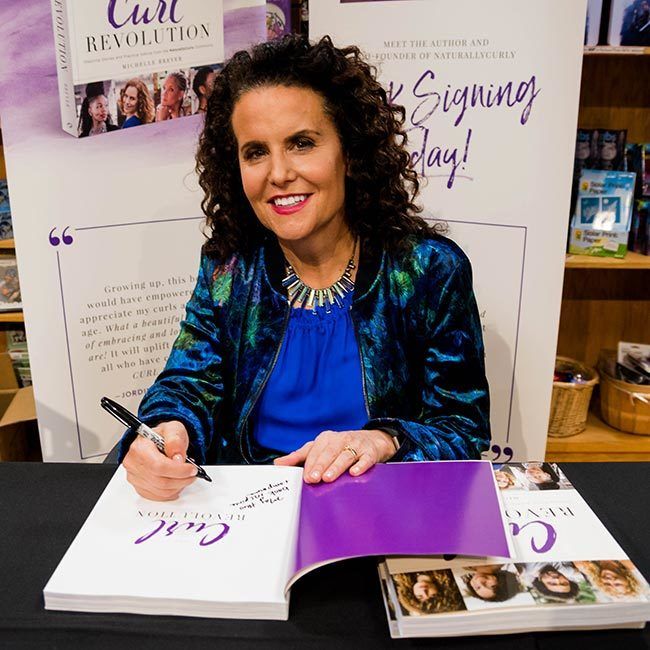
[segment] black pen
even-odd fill
[[[138,434],[152,441],[161,453],[165,454],[165,450],[164,439],[156,432],[144,423],[136,416],[119,404],[107,397],[102,397],[101,402],[101,406],[118,420],[128,427],[132,429]],[[185,461],[197,468],[197,477],[210,482],[212,481],[203,468],[187,455]]]

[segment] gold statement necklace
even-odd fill
[[[319,289],[315,289],[305,284],[299,277],[290,263],[286,261],[286,276],[282,282],[288,293],[288,300],[290,304],[316,312],[316,307],[325,307],[326,311],[330,312],[333,305],[340,307],[344,306],[342,300],[346,294],[354,289],[355,284],[352,278],[352,272],[356,266],[354,261],[357,244],[356,239],[352,254],[341,277],[328,287]]]

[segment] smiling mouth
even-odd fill
[[[295,195],[291,195],[273,198],[270,202],[273,205],[277,207],[292,207],[300,204],[306,201],[309,195],[307,194],[297,194]]]

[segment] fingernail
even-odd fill
[[[329,471],[325,473],[325,477],[327,478],[331,478],[333,476],[333,472],[331,471]]]
[[[181,454],[176,454],[173,456],[173,460],[178,462],[178,461],[182,462],[183,460],[183,458]]]
[[[318,479],[319,477],[319,472],[317,471],[313,471],[310,476],[314,479]]]

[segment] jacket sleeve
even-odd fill
[[[189,432],[191,453],[198,462],[205,462],[205,454],[211,442],[214,429],[214,421],[223,396],[221,339],[215,312],[216,307],[212,295],[207,261],[205,257],[201,263],[195,288],[186,308],[186,317],[180,324],[180,331],[172,347],[169,357],[163,370],[146,393],[139,407],[139,418],[151,427],[165,421],[174,420],[181,421]],[[119,452],[120,463],[136,435],[129,429],[122,439]]]
[[[425,309],[424,324],[424,356],[420,414],[414,421],[392,418],[380,418],[369,421],[364,428],[387,430],[398,437],[401,446],[392,460],[399,461],[461,459],[476,459],[489,446],[490,436],[489,407],[489,391],[485,371],[482,329],[472,285],[471,265],[463,254],[444,283],[437,302]]]

